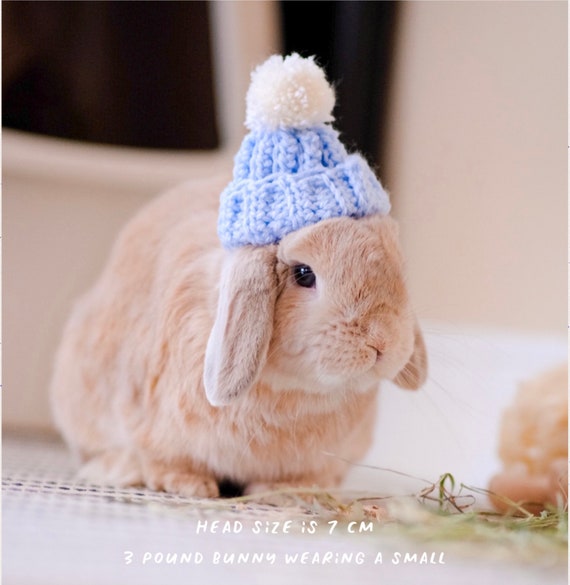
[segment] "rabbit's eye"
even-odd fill
[[[307,265],[297,265],[293,267],[293,275],[297,284],[303,287],[310,288],[315,286],[316,278],[314,273],[311,268]]]

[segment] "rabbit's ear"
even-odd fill
[[[393,381],[402,388],[414,390],[419,388],[425,383],[427,376],[427,352],[421,331],[416,320],[414,332],[414,347],[413,352],[408,362],[400,372],[396,376]]]
[[[222,270],[216,318],[210,334],[206,348],[203,379],[207,398],[213,406],[227,405],[254,385],[265,363],[272,334],[274,310],[277,293],[276,254],[276,246],[256,247],[247,246],[230,252],[224,262]]]

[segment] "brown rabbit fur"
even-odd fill
[[[150,488],[191,496],[216,497],[221,480],[230,480],[244,486],[247,493],[280,485],[334,487],[348,471],[346,460],[359,460],[371,444],[379,379],[387,378],[406,388],[419,388],[426,376],[426,351],[405,288],[396,222],[389,217],[372,216],[357,220],[346,217],[324,221],[285,236],[278,245],[224,252],[216,236],[218,196],[227,179],[187,184],[150,203],[123,229],[100,279],[74,308],[57,355],[51,391],[54,418],[68,444],[84,462],[83,477],[117,485],[145,484]],[[314,288],[299,287],[291,271],[298,263],[311,266],[318,280]]]

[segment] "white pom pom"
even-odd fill
[[[272,56],[252,72],[251,81],[246,100],[246,126],[251,130],[286,128],[304,128],[333,121],[332,110],[335,103],[334,91],[327,81],[324,72],[314,61],[314,57],[304,58],[295,53],[283,58],[278,55]]]

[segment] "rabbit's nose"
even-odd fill
[[[368,344],[368,347],[376,353],[376,363],[378,363],[381,359],[383,354],[383,350],[379,349],[379,347],[375,344]]]

